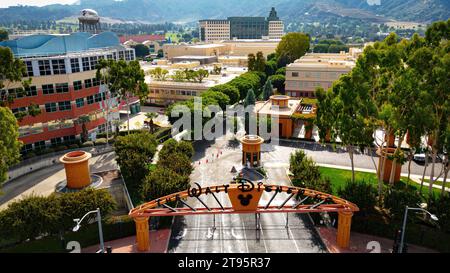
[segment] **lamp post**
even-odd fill
[[[88,212],[80,219],[73,219],[76,224],[77,225],[73,228],[73,232],[77,232],[81,226],[81,222],[83,221],[85,217],[91,214],[96,213],[97,215],[97,219],[99,232],[100,248],[100,253],[104,253],[105,251],[104,244],[102,227],[101,220],[101,215],[100,210],[98,207],[96,210]]]
[[[435,221],[438,221],[438,217],[435,215],[430,213],[430,212],[423,208],[413,208],[406,206],[405,209],[403,224],[401,236],[400,246],[399,253],[403,253],[404,241],[406,231],[406,227],[408,211],[411,210],[418,211],[422,211],[430,215],[431,219]]]

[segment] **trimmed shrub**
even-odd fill
[[[91,141],[87,141],[83,143],[82,146],[83,147],[93,147],[94,145],[95,144]]]
[[[106,145],[107,141],[106,138],[98,138],[97,140],[96,138],[95,145],[95,146],[102,145]]]
[[[342,198],[347,200],[357,205],[360,209],[360,214],[367,214],[374,211],[374,208],[377,203],[377,191],[371,184],[367,183],[363,180],[364,181],[357,181],[353,182],[349,180],[346,185],[338,189],[338,195]]]
[[[66,146],[56,146],[55,149],[56,152],[64,151],[68,149],[68,147]]]
[[[411,190],[405,189],[401,190],[392,188],[388,188],[384,195],[384,208],[389,210],[391,217],[398,219],[402,219],[404,212],[406,206],[415,207],[420,203],[422,199],[419,194],[416,190]]]
[[[77,144],[76,144],[72,144],[67,147],[70,149],[77,149],[81,146]]]

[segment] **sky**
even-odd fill
[[[4,8],[10,6],[14,6],[19,4],[23,5],[38,6],[43,6],[51,4],[58,4],[56,3],[63,4],[71,4],[77,1],[75,0],[0,0],[0,8]]]

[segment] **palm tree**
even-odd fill
[[[82,131],[81,136],[82,142],[86,142],[88,139],[88,129],[87,131],[86,123],[90,122],[90,117],[87,115],[83,115],[85,116],[80,116],[78,119],[78,123],[82,125]]]
[[[150,112],[145,114],[146,118],[150,120],[149,122],[150,132],[153,133],[154,131],[154,124],[153,119],[157,118],[159,115],[157,113],[153,112]]]

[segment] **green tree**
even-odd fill
[[[284,94],[285,92],[285,75],[280,74],[276,74],[269,77],[270,80],[274,88],[275,87],[279,93]]]
[[[223,93],[229,97],[231,105],[236,103],[239,102],[240,97],[239,88],[238,90],[235,86],[228,84],[221,84],[223,85],[219,85],[209,88],[208,91],[220,92]]]
[[[211,98],[217,102],[222,110],[226,110],[226,106],[230,104],[230,99],[225,93],[209,90],[206,91],[201,94],[202,99],[203,98]]]
[[[248,70],[251,71],[255,71],[256,69],[256,58],[254,54],[252,53],[251,52],[248,56]]]
[[[333,125],[335,121],[335,114],[333,110],[333,91],[326,91],[321,87],[316,88],[317,106],[317,111],[316,116],[315,123],[319,130],[319,135],[321,142],[325,142],[331,140],[326,138],[331,136],[331,130],[333,129]]]
[[[283,67],[286,64],[291,63],[303,56],[309,50],[310,46],[310,39],[308,35],[303,33],[292,32],[283,36],[281,40],[276,49],[276,53],[279,57],[278,58],[279,67]]]
[[[84,142],[88,141],[88,132],[86,124],[90,122],[90,117],[88,115],[85,115],[78,117],[77,122],[82,125],[81,141]]]
[[[143,131],[139,133],[131,134],[124,136],[118,137],[114,145],[115,151],[117,156],[116,160],[120,168],[121,172],[130,191],[136,192],[140,187],[142,180],[148,173],[149,167],[156,152],[157,142],[154,136],[148,132]]]
[[[150,50],[149,47],[143,44],[138,44],[134,46],[132,46],[135,50],[136,57],[141,58],[143,58],[149,55],[150,54]]]
[[[256,102],[255,94],[254,93],[253,89],[250,89],[247,93],[247,95],[244,101],[244,106],[246,107],[252,105],[254,106]]]
[[[153,135],[154,132],[154,122],[153,120],[157,118],[159,115],[157,113],[153,112],[149,112],[145,114],[146,118],[149,119],[149,123],[150,131]]]
[[[15,94],[10,94],[11,86],[15,85],[20,84],[20,87],[16,87],[13,89],[15,93],[25,95],[27,91],[26,90],[29,86],[31,82],[31,78],[27,79],[23,76],[27,74],[26,71],[26,67],[22,60],[15,58],[12,52],[9,48],[5,47],[0,47],[0,90],[3,90],[0,94],[0,107],[10,106],[14,102]],[[19,116],[20,119],[28,115],[33,116],[33,117],[39,115],[41,112],[39,108],[34,107],[35,104],[31,103],[27,108],[27,111]]]
[[[19,127],[17,121],[15,117],[9,108],[0,106],[0,132],[4,132],[0,134],[0,185],[7,179],[7,175],[9,167],[19,162],[20,157],[20,153],[22,142],[18,140],[19,136],[19,132],[18,131]]]
[[[364,217],[374,211],[377,203],[377,191],[371,184],[364,181],[356,181],[354,182],[348,181],[345,186],[338,188],[338,196],[355,204],[357,204],[360,209],[360,213],[362,213]]]
[[[139,97],[140,100],[143,101],[147,98],[149,92],[147,84],[145,82],[145,75],[143,70],[142,70],[138,61],[132,61],[127,63],[119,60],[119,65],[122,66],[122,72],[119,76],[119,88],[117,93],[120,98],[126,101],[128,107],[130,107],[129,101],[131,97]],[[127,109],[127,128],[129,134],[130,132],[130,111],[131,110]]]
[[[150,71],[150,75],[156,80],[161,81],[165,81],[167,76],[169,72],[169,71],[160,67],[156,67],[156,68]]]
[[[272,60],[271,61],[267,61],[265,64],[265,67],[264,71],[267,76],[271,76],[275,74],[278,68],[277,66],[277,62]]]
[[[267,101],[273,94],[273,87],[270,78],[269,78],[263,88],[263,97],[264,101]]]
[[[198,82],[201,83],[202,83],[203,79],[207,78],[209,76],[209,72],[207,70],[203,69],[198,69],[200,70],[196,71],[195,77]]]
[[[192,173],[193,169],[192,164],[189,158],[185,154],[179,153],[173,153],[168,156],[164,157],[160,157],[157,164],[158,168],[162,168],[169,169],[180,175],[184,176],[188,176]]]
[[[144,200],[153,200],[167,195],[185,190],[189,188],[189,177],[181,175],[170,169],[166,168],[158,168],[147,176],[146,176],[143,182],[141,190],[141,195]]]
[[[4,29],[0,28],[0,42],[3,41],[8,40],[9,38],[8,32]]]
[[[259,71],[264,72],[266,67],[266,59],[265,59],[263,54],[260,50],[256,55],[256,59],[254,69],[255,71]]]

